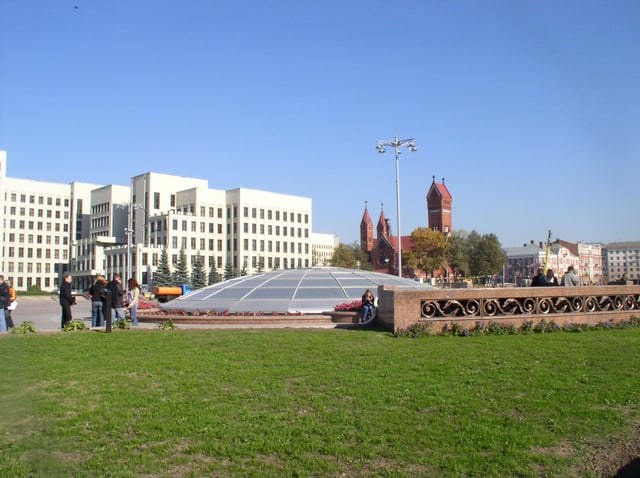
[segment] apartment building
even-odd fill
[[[626,273],[627,279],[635,281],[640,284],[640,277],[640,241],[631,241],[629,242],[624,242],[610,243],[605,246],[603,252],[603,261],[608,281],[616,280],[620,278]]]
[[[177,266],[181,251],[185,252],[188,268],[200,260],[207,272],[214,269],[220,274],[230,267],[235,275],[248,274],[275,269],[309,267],[311,263],[311,250],[312,204],[310,198],[244,188],[225,190],[210,189],[206,180],[154,173],[148,173],[132,178],[130,188],[109,186],[93,193],[90,239],[77,242],[73,271],[74,283],[80,288],[87,288],[95,274],[101,273],[109,277],[116,273],[124,277],[134,277],[142,284],[151,285],[163,248],[167,250],[170,266]]]
[[[89,234],[91,191],[101,186],[93,184],[75,182],[67,184],[12,178],[6,176],[7,153],[0,150],[0,209],[2,216],[0,223],[0,270],[7,279],[11,280],[16,290],[25,290],[31,286],[38,286],[44,290],[54,290],[58,288],[61,276],[69,270],[75,241]]]
[[[70,271],[75,289],[87,289],[99,273],[109,278],[118,272],[123,278],[134,277],[141,283],[151,285],[163,248],[167,250],[170,266],[175,267],[183,250],[189,267],[201,260],[207,272],[214,268],[221,274],[230,267],[235,275],[280,269],[311,267],[313,263],[312,202],[310,198],[245,188],[226,190],[210,189],[207,180],[150,172],[130,178],[130,186],[79,183],[63,184],[6,177],[6,152],[0,150],[0,210],[4,212],[0,227],[2,255],[0,270],[21,291],[34,284],[45,290],[56,290],[64,273]],[[329,241],[335,246],[337,239],[327,235],[322,240],[324,263],[329,255]]]

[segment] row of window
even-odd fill
[[[282,220],[287,222],[287,215],[289,218],[289,222],[295,222],[297,215],[297,223],[302,223],[302,213],[298,213],[282,211]],[[243,207],[243,216],[248,219],[249,216],[249,207]],[[257,218],[257,208],[253,207],[255,208],[251,208],[251,218]],[[267,219],[271,220],[273,216],[273,211],[269,209],[267,211]],[[265,208],[259,210],[260,215],[260,219],[265,219]],[[278,221],[280,220],[280,211],[276,210],[275,213],[275,220]],[[304,214],[304,223],[308,225],[309,218],[308,214]],[[237,217],[236,210],[234,206],[234,216]]]
[[[277,241],[267,240],[243,239],[244,251],[249,251],[250,245],[252,251],[269,252],[274,252],[274,244],[276,252],[287,252],[295,253],[297,243],[297,253],[302,254],[303,248],[305,255],[309,253],[309,243]],[[190,237],[192,238],[172,236],[171,241],[171,247],[174,249],[187,249],[188,245],[190,250],[197,250],[206,251],[204,250],[223,252],[223,242],[220,238],[219,240]],[[231,241],[227,239],[227,250],[231,250]],[[234,250],[238,248],[234,239]]]
[[[68,220],[69,218],[69,211],[62,211],[62,216],[60,210],[54,211],[50,209],[45,210],[41,209],[37,209],[37,217],[43,218],[45,217],[51,219],[61,219]],[[19,217],[36,217],[36,210],[32,208],[28,208],[28,214],[26,208],[19,208]],[[18,215],[18,210],[15,206],[9,207],[10,215],[14,216]]]
[[[68,260],[68,249],[62,249],[64,250],[46,248],[44,249],[27,247],[29,248],[9,246],[8,249],[8,253],[7,257],[12,258],[16,257],[20,258],[53,259],[59,259]]]
[[[25,243],[25,236],[27,239],[27,243],[30,244],[36,243],[41,245],[43,242],[48,245],[53,244],[58,246],[62,242],[63,246],[68,244],[68,237],[64,236],[63,237],[57,236],[34,234],[27,234],[21,233],[17,235],[14,233],[9,233],[8,238],[10,243],[14,243],[16,238],[17,237],[19,243]]]
[[[51,273],[53,268],[51,263],[34,262],[36,263],[28,262],[27,263],[19,262],[7,261],[7,272],[12,273],[16,272],[19,273],[43,273]]]
[[[56,285],[57,275],[53,275],[55,276],[42,278],[40,277],[36,277],[30,276],[25,278],[25,277],[20,276],[16,278],[10,276],[6,278],[11,281],[11,282],[14,287],[20,289],[31,287],[32,285],[36,285],[43,289],[47,289],[51,288],[54,283]]]
[[[46,199],[46,204],[53,207],[55,201],[56,206],[60,206],[64,203],[64,207],[69,207],[70,202],[68,198],[65,198],[64,201],[60,197],[56,197],[54,201],[53,197],[48,196]],[[36,203],[36,195],[28,195],[28,203],[32,204]],[[18,197],[17,193],[11,193],[10,198],[11,202],[18,202]],[[37,203],[43,205],[45,204],[45,196],[37,196]],[[20,203],[27,203],[27,194],[20,194]]]

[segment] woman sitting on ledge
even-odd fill
[[[375,298],[371,290],[367,289],[362,297],[361,323],[364,323],[372,319],[375,315]]]

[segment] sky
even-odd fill
[[[453,229],[496,235],[504,248],[516,247],[530,241],[545,241],[548,235],[572,242],[640,241],[639,189],[640,151],[640,3],[636,0],[259,0],[0,0],[0,150],[7,150],[7,176],[46,181],[128,185],[131,177],[150,171],[206,179],[212,189],[252,188],[312,198],[314,232],[336,234],[344,244],[359,241],[359,225],[366,204],[375,224],[382,208],[397,234],[396,161],[392,148],[382,155],[375,150],[377,140],[415,138],[417,153],[404,149],[398,160],[402,236],[427,225],[426,194],[433,180],[444,181],[453,197]]]

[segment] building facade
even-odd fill
[[[546,245],[541,242],[536,243],[532,240],[521,247],[505,249],[507,260],[503,273],[504,282],[512,283],[522,286],[529,285],[538,268],[544,268],[546,263],[547,267],[554,271],[554,275],[561,277],[567,270],[569,266],[573,266],[579,276],[582,285],[596,285],[604,283],[602,270],[602,248],[600,244],[573,243],[559,239],[550,244],[548,258]]]
[[[262,271],[308,267],[312,266],[312,203],[311,198],[243,188],[224,190],[209,189],[207,180],[149,172],[130,178],[130,186],[77,183],[63,184],[6,177],[6,152],[0,150],[0,211],[4,212],[0,224],[1,272],[19,291],[35,285],[48,292],[58,289],[63,273],[71,272],[74,287],[79,290],[88,288],[98,273],[110,278],[117,272],[124,278],[134,277],[142,284],[152,285],[154,271],[158,265],[163,249],[167,250],[171,266],[177,265],[181,251],[186,254],[188,267],[201,260],[207,272],[214,268],[219,272],[232,267],[234,275],[250,274]]]
[[[6,176],[6,152],[0,150],[0,209],[3,214],[0,223],[0,247],[1,253],[0,268],[5,278],[11,280],[16,290],[25,290],[35,285],[43,290],[54,290],[58,288],[61,275],[68,270],[74,251],[74,244],[90,232],[90,213],[91,191],[100,186],[92,184],[75,182],[67,184],[12,178]]]
[[[335,235],[322,233],[312,233],[312,267],[321,266],[330,266],[332,261],[334,252],[339,245],[339,237]]]
[[[604,269],[606,272],[606,278],[607,282],[617,280],[621,278],[626,274],[626,279],[640,284],[640,241],[631,241],[627,242],[608,243],[603,250],[603,257]]]

